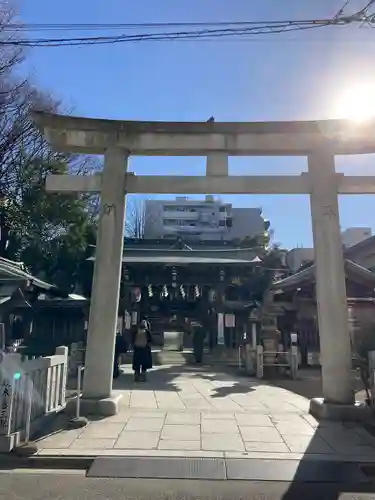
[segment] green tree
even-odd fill
[[[69,164],[62,159],[55,158],[48,162],[35,160],[25,165],[21,187],[16,196],[8,197],[6,210],[8,226],[10,231],[7,257],[23,261],[28,269],[34,274],[70,290],[79,284],[81,260],[85,258],[89,242],[95,238],[95,213],[90,205],[90,200],[86,197],[66,194],[48,193],[45,189],[45,178],[49,173],[62,174],[69,172]]]
[[[32,273],[72,290],[82,277],[82,260],[86,256],[89,241],[95,240],[96,198],[79,195],[68,195],[49,193],[45,192],[45,182],[47,175],[52,173],[59,174],[71,172],[84,175],[98,168],[97,162],[90,158],[79,156],[63,155],[53,152],[34,124],[31,112],[36,109],[48,111],[63,111],[61,104],[57,102],[48,94],[39,90],[27,79],[20,79],[18,69],[25,56],[22,48],[1,43],[2,40],[17,39],[17,32],[12,32],[14,24],[19,22],[11,1],[0,0],[0,209],[3,223],[0,248],[2,255],[15,260],[21,260]]]

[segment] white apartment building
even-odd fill
[[[225,203],[211,195],[207,195],[204,200],[195,200],[180,196],[173,200],[145,200],[145,228],[144,235],[145,239],[164,238],[174,238],[180,236],[186,239],[194,239],[203,241],[212,240],[230,240],[263,234],[265,230],[265,222],[260,208],[234,208],[230,203]]]

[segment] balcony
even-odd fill
[[[197,224],[193,226],[187,225],[164,225],[163,228],[164,233],[177,233],[181,234],[184,233],[188,234],[193,233],[219,233],[225,231],[226,227],[212,227],[210,226]]]
[[[193,212],[189,211],[168,210],[164,210],[163,214],[163,218],[166,219],[188,220],[197,220],[199,214],[197,211]]]

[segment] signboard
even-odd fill
[[[218,341],[217,339],[218,345],[224,345],[225,342],[224,337],[224,318],[222,313],[219,313],[218,316]]]
[[[2,381],[0,389],[0,435],[6,435],[10,433],[11,413],[12,391],[12,386],[10,380],[5,378]]]
[[[131,328],[131,323],[132,319],[130,313],[129,315],[128,311],[125,311],[125,328],[126,330],[130,330]]]
[[[5,345],[6,341],[5,334],[5,330],[4,323],[0,323],[0,350],[5,351]]]
[[[230,328],[234,328],[235,326],[235,315],[233,314],[225,314],[225,327]]]
[[[131,323],[132,325],[136,325],[137,324],[137,320],[138,316],[137,311],[132,311],[132,314],[131,319],[132,317]]]

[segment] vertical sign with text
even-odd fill
[[[0,435],[8,435],[11,431],[11,420],[12,398],[12,385],[10,380],[6,378],[1,380],[0,391]]]

